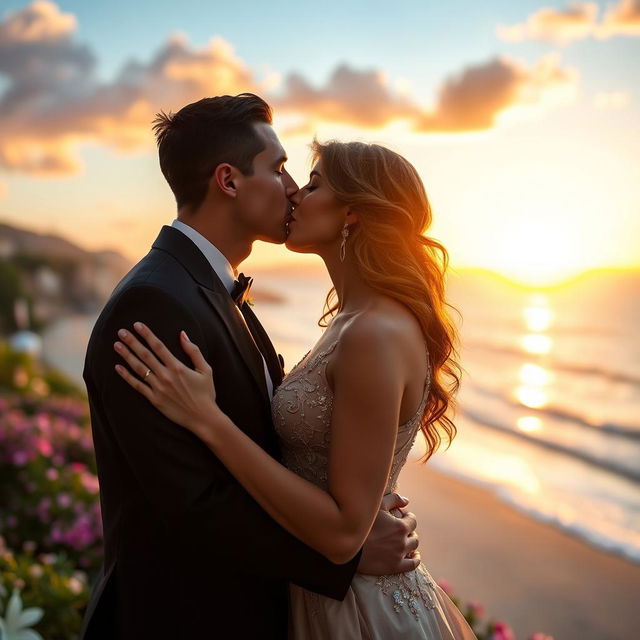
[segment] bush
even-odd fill
[[[98,483],[85,405],[69,399],[42,402],[34,405],[34,400],[15,398],[0,398],[0,485],[1,489],[0,530],[10,548],[17,549],[26,541],[32,541],[35,553],[65,552],[80,567],[93,575],[100,567],[102,552],[102,527],[98,497]]]
[[[18,395],[0,396],[0,637],[4,638],[3,627],[24,619],[33,620],[34,628],[45,640],[72,640],[77,638],[89,596],[89,585],[97,576],[102,560],[102,528],[95,462],[86,400],[75,397],[53,397],[46,399],[33,395]],[[30,606],[42,609],[42,619]],[[23,606],[27,608],[24,616],[17,615]]]
[[[73,561],[63,554],[46,554],[34,555],[31,544],[25,543],[26,550],[16,555],[5,548],[0,536],[0,606],[0,611],[7,611],[10,597],[18,597],[25,607],[36,607],[42,610],[43,615],[33,628],[47,640],[70,640],[77,637],[81,627],[83,614],[89,599],[88,579],[85,573],[75,569]]]

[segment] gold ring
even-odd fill
[[[152,373],[151,369],[147,369],[146,374],[145,372],[144,379],[146,380],[148,376]]]

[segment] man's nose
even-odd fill
[[[300,203],[303,198],[303,191],[299,189],[298,189],[290,195],[288,195],[288,199],[293,205],[297,207]]]
[[[299,192],[299,188],[297,184],[290,174],[285,169],[284,172],[283,180],[285,187],[285,191],[287,198],[293,201],[293,197]]]

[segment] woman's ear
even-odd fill
[[[233,166],[227,163],[222,163],[216,167],[212,176],[211,180],[223,194],[233,198],[237,196],[235,181],[236,170]]]
[[[353,212],[349,209],[347,212],[347,216],[346,217],[345,222],[350,225],[355,223],[358,222],[358,214]]]

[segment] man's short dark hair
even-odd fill
[[[258,96],[250,93],[244,93],[236,96],[227,95],[205,98],[184,107],[174,114],[157,113],[153,125],[159,151],[160,167],[175,196],[178,208],[187,207],[192,211],[201,205],[206,195],[209,181],[216,167],[222,163],[228,163],[236,167],[245,175],[252,175],[254,157],[266,147],[252,125],[257,122],[272,123],[272,112],[270,106]]]

